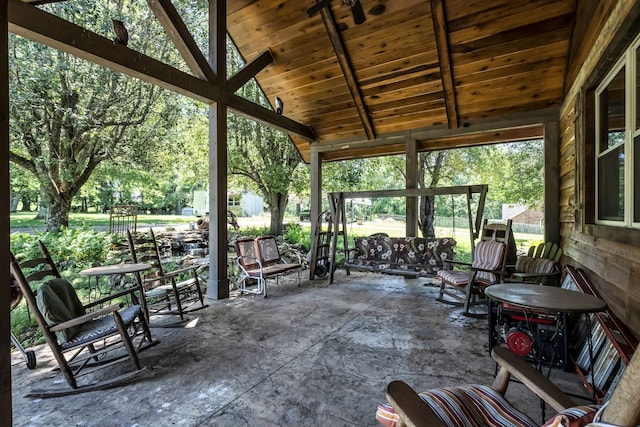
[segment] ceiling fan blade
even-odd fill
[[[307,9],[307,12],[309,17],[313,16],[321,10],[321,9],[329,4],[330,0],[318,0],[314,5]]]
[[[351,8],[353,16],[354,22],[356,25],[360,25],[366,21],[366,16],[363,10],[360,0],[357,0]]]

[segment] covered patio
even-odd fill
[[[583,268],[614,313],[638,335],[640,331],[640,296],[637,273],[640,269],[640,195],[634,155],[626,155],[624,167],[614,160],[623,147],[630,153],[639,134],[637,53],[640,3],[633,0],[583,1],[554,0],[465,2],[460,0],[362,1],[367,20],[359,25],[349,6],[341,1],[208,1],[209,53],[201,52],[171,0],[148,0],[149,5],[184,60],[187,73],[112,40],[55,17],[27,1],[0,1],[0,23],[9,31],[192,98],[210,105],[209,163],[211,268],[207,295],[218,302],[202,313],[195,329],[162,331],[163,344],[143,355],[154,368],[154,378],[100,394],[73,397],[63,401],[27,401],[18,396],[29,376],[9,364],[9,287],[0,287],[0,424],[50,424],[104,425],[121,418],[124,425],[153,424],[292,425],[318,424],[338,419],[340,424],[374,424],[371,413],[389,379],[403,379],[417,388],[466,382],[490,383],[494,367],[487,354],[485,322],[457,317],[458,310],[433,303],[433,289],[406,279],[357,275],[328,287],[324,282],[274,289],[273,298],[228,298],[226,208],[226,117],[228,109],[286,132],[311,170],[311,218],[317,218],[322,201],[322,168],[323,162],[402,153],[406,158],[406,189],[418,189],[417,157],[419,152],[544,137],[545,157],[545,239],[559,243],[565,253],[561,263]],[[3,50],[0,70],[2,159],[9,158],[7,49]],[[285,101],[282,114],[241,98],[233,93],[254,76],[275,108],[275,96]],[[228,77],[225,61],[227,33],[235,42],[248,65],[235,75]],[[6,207],[0,222],[0,259],[9,259],[9,213]],[[417,235],[417,199],[407,198],[407,236]],[[0,170],[0,195],[9,200],[8,165]],[[611,131],[624,135],[611,151],[605,140]],[[0,263],[5,282],[9,281],[8,262]],[[175,351],[185,351],[178,363],[171,361]],[[604,185],[598,176],[614,177]],[[165,399],[166,393],[176,393],[175,400]]]
[[[38,368],[30,372],[17,354],[12,359],[14,425],[36,426],[72,425],[83,426],[284,426],[339,425],[376,426],[375,409],[384,399],[384,388],[390,380],[401,379],[421,390],[438,386],[470,383],[491,384],[496,366],[488,355],[488,320],[461,316],[459,308],[436,302],[437,289],[421,279],[408,279],[371,273],[352,273],[348,278],[340,269],[332,286],[326,280],[306,281],[298,288],[292,279],[270,287],[270,297],[231,294],[231,298],[193,314],[195,327],[183,329],[159,328],[152,330],[161,344],[142,353],[142,361],[151,371],[150,375],[123,387],[59,398],[39,399],[23,398],[24,393],[34,388],[49,386],[56,376],[46,367],[56,366],[46,346],[37,348]],[[536,421],[541,417],[539,400],[521,384],[510,384],[507,397]],[[552,377],[568,390],[578,392],[582,386],[576,374],[554,370]]]

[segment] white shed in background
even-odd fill
[[[230,191],[227,195],[227,209],[231,211],[238,216],[249,216],[258,215],[264,212],[264,201],[262,197],[247,191],[243,193]],[[188,215],[201,216],[208,215],[209,211],[209,200],[208,191],[202,190],[195,190],[193,196],[193,203],[192,207],[186,207],[182,209],[182,215]]]
[[[242,216],[250,216],[259,215],[264,212],[264,200],[261,196],[254,194],[250,192],[245,192],[241,197],[240,206],[242,210]]]

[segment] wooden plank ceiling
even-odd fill
[[[351,9],[340,0],[334,0],[311,18],[306,11],[317,1],[236,0],[228,2],[227,30],[245,59],[251,61],[268,49],[275,60],[255,77],[272,103],[277,95],[284,101],[284,115],[313,129],[318,141],[310,142],[297,137],[291,137],[304,159],[309,162],[311,144],[316,144],[327,160],[403,152],[407,136],[417,141],[421,150],[465,146],[502,140],[519,140],[542,136],[540,124],[562,101],[575,5],[574,0],[360,0],[367,21],[355,26]],[[483,123],[491,132],[472,137],[461,131]]]
[[[312,145],[327,161],[405,152],[405,143],[415,141],[419,150],[432,150],[542,137],[542,122],[557,119],[568,71],[567,58],[580,57],[580,43],[571,43],[576,6],[583,3],[578,0],[227,0],[227,30],[249,65],[225,82],[213,73],[170,0],[146,0],[182,55],[191,73],[189,75],[110,40],[26,5],[59,0],[9,0],[9,31],[205,102],[226,102],[229,109],[288,132],[305,161],[310,161]],[[283,116],[232,94],[254,74],[273,106],[276,95],[285,102]],[[356,26],[350,2],[361,5],[367,20]],[[326,4],[309,17],[308,7]]]

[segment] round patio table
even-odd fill
[[[571,313],[579,315],[585,315],[588,332],[587,337],[589,349],[589,357],[592,367],[594,359],[593,351],[591,318],[586,314],[602,311],[606,308],[606,303],[602,299],[578,291],[536,284],[507,283],[488,286],[484,292],[489,298],[521,308],[524,312],[531,311],[554,314],[556,319],[555,331],[563,330],[566,314]],[[541,371],[541,359],[545,346],[550,345],[553,350],[554,356],[557,352],[557,340],[560,334],[556,333],[548,333],[549,340],[536,340],[538,348],[534,356],[535,365]],[[596,399],[594,386],[592,399],[595,404]],[[542,414],[544,419],[544,405],[542,405]]]
[[[96,277],[96,284],[95,289],[91,289],[91,284],[89,293],[91,298],[92,290],[99,294],[100,294],[99,284],[98,281],[101,276],[120,275],[135,273],[147,270],[151,268],[151,264],[145,263],[121,263],[110,265],[98,266],[86,269],[79,272],[80,275],[90,277]]]
[[[147,263],[120,263],[122,264],[117,264],[101,266],[97,266],[80,271],[79,275],[88,276],[101,276],[125,274],[138,272],[146,270],[151,268],[151,265]]]
[[[485,294],[492,299],[527,309],[552,313],[590,313],[605,310],[606,304],[602,299],[577,291],[554,287],[534,284],[512,283],[504,283],[490,286],[485,289]]]

